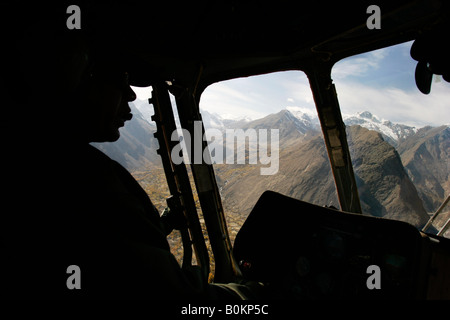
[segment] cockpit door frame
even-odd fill
[[[168,205],[171,210],[182,211],[186,224],[179,229],[182,237],[184,250],[183,263],[183,268],[188,268],[191,266],[192,254],[191,244],[194,248],[197,260],[203,272],[203,277],[207,279],[210,269],[210,261],[197,210],[186,166],[183,162],[178,164],[173,161],[172,156],[172,152],[177,143],[172,138],[173,134],[177,132],[177,129],[169,94],[168,86],[165,82],[161,81],[152,86],[152,97],[149,101],[154,107],[155,114],[151,119],[157,124],[157,130],[154,136],[158,139],[159,145],[158,153],[161,157],[167,181],[171,195],[167,200]]]
[[[334,178],[341,210],[354,213],[362,213],[358,191],[355,178],[350,154],[347,139],[345,127],[342,117],[335,87],[331,78],[331,69],[334,64],[329,61],[312,63],[310,67],[303,70],[306,74],[309,80],[322,130],[328,155]]]
[[[238,265],[234,258],[232,251],[232,246],[228,231],[225,217],[218,186],[215,177],[214,169],[212,164],[208,164],[202,156],[201,163],[196,163],[191,160],[191,168],[208,234],[215,261],[215,268],[214,281],[224,283],[235,281],[240,278],[242,274]],[[192,137],[195,135],[195,121],[201,121],[201,136],[203,137],[205,133],[201,115],[199,109],[195,86],[185,86],[175,81],[169,89],[176,99],[176,103],[181,125],[183,129],[188,130]],[[201,138],[202,142],[201,149],[203,153],[209,154],[208,142]],[[193,142],[190,147],[195,148]],[[196,151],[192,150],[191,155]]]

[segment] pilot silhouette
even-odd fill
[[[27,117],[21,129],[26,136],[24,147],[16,148],[15,172],[22,172],[13,178],[15,184],[26,183],[26,197],[20,186],[10,188],[10,200],[13,205],[2,226],[2,246],[5,259],[2,265],[2,294],[8,297],[49,298],[117,298],[198,299],[241,298],[252,296],[248,288],[238,284],[212,285],[192,271],[182,270],[170,251],[159,213],[145,192],[126,169],[88,143],[116,141],[120,136],[120,129],[132,116],[128,103],[137,97],[128,83],[136,75],[130,67],[119,36],[81,30],[60,30],[61,20],[43,19],[26,28],[17,29],[12,49],[15,68],[9,74],[20,81],[20,87],[23,94],[18,104]],[[79,270],[77,286],[69,286],[68,282],[72,275],[68,270]]]

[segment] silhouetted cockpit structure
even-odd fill
[[[201,277],[208,277],[210,259],[200,223],[186,165],[173,163],[170,153],[176,143],[169,138],[176,127],[169,93],[174,94],[182,128],[194,135],[194,122],[202,119],[198,105],[203,91],[210,85],[220,81],[279,71],[301,70],[307,75],[314,98],[339,198],[340,210],[316,206],[269,191],[263,194],[240,231],[233,246],[230,240],[213,166],[205,162],[190,165],[215,261],[214,281],[220,283],[248,280],[270,284],[270,298],[309,299],[331,298],[418,299],[449,298],[448,270],[450,263],[450,244],[447,239],[422,232],[406,223],[362,216],[347,140],[336,91],[331,76],[331,69],[335,63],[346,57],[417,39],[411,54],[417,60],[416,83],[422,92],[429,94],[432,74],[440,74],[448,82],[450,70],[445,48],[450,22],[448,4],[443,1],[384,1],[377,4],[380,9],[381,28],[369,28],[367,8],[373,4],[369,1],[324,2],[320,1],[281,1],[262,3],[258,1],[184,2],[172,3],[123,1],[106,6],[84,1],[79,4],[82,19],[81,30],[63,30],[63,34],[85,36],[95,39],[96,55],[111,55],[111,40],[121,46],[114,54],[121,55],[130,71],[130,84],[134,86],[152,86],[152,95],[159,148],[171,195],[168,204],[172,211],[184,213],[174,225],[182,231],[187,269],[195,253]],[[75,110],[54,108],[47,112],[44,102],[31,99],[22,102],[23,110],[29,110],[30,114],[16,134],[23,130],[26,134],[26,146],[20,145],[18,138],[11,142],[10,156],[19,158],[10,162],[14,174],[8,179],[13,209],[7,215],[2,231],[6,245],[20,243],[25,238],[17,239],[8,230],[8,224],[23,222],[26,234],[36,235],[32,222],[40,220],[35,215],[29,221],[29,213],[37,208],[64,212],[64,208],[71,205],[59,201],[68,200],[76,202],[77,198],[53,196],[64,194],[58,185],[45,186],[47,173],[56,178],[59,170],[68,170],[65,161],[71,157],[70,150],[62,150],[63,139],[56,130],[41,133],[45,141],[33,139],[33,132],[39,131],[40,123],[64,121],[61,117],[79,116]],[[8,66],[7,88],[16,93],[20,93],[20,71]],[[369,266],[380,267],[382,290],[373,289],[368,284]],[[32,180],[25,195],[18,191],[31,176]],[[33,16],[16,11],[19,23]],[[63,11],[56,23],[65,23],[68,15]],[[52,99],[52,82],[41,86],[49,89],[48,98]],[[58,241],[56,237],[45,240],[50,247]],[[46,15],[61,14],[61,9],[51,9]],[[45,42],[42,48],[24,46],[29,50],[45,50]],[[72,233],[84,227],[75,223],[78,229],[68,228]],[[21,273],[27,273],[27,266],[21,266]],[[59,229],[54,235],[64,234],[64,229]],[[7,253],[10,260],[18,253]],[[71,224],[70,220],[61,219],[61,223]],[[202,150],[207,149],[207,142],[203,141]],[[8,37],[14,41],[15,37],[12,31]],[[43,76],[44,81],[58,81]],[[64,102],[59,100],[59,107],[63,108]],[[11,55],[20,54],[18,48]]]

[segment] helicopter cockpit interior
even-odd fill
[[[65,32],[99,32],[101,41],[112,39],[126,47],[119,50],[134,71],[130,73],[130,85],[138,87],[151,87],[150,103],[153,107],[158,149],[170,194],[166,203],[172,212],[182,212],[181,216],[172,218],[172,228],[179,229],[183,243],[183,266],[190,265],[194,255],[201,275],[207,278],[211,271],[210,262],[213,257],[215,264],[213,282],[222,283],[245,280],[264,283],[270,292],[269,299],[450,299],[450,239],[424,232],[405,222],[363,215],[338,94],[330,73],[334,65],[345,58],[413,40],[411,56],[416,62],[415,81],[422,94],[430,94],[433,74],[441,75],[446,82],[450,81],[450,66],[446,48],[450,22],[448,2],[440,1],[378,1],[374,9],[372,1],[307,1],[278,1],[269,3],[256,1],[220,1],[152,2],[119,1],[103,6],[90,1],[80,1],[78,7],[81,20],[79,25],[71,20],[72,12],[63,10],[57,21],[64,24]],[[205,127],[197,125],[202,119],[199,103],[203,92],[212,84],[232,79],[292,70],[302,70],[308,78],[339,202],[339,209],[310,203],[269,190],[262,193],[232,243],[213,164],[205,157],[188,165],[174,161],[173,152],[179,141],[170,137],[181,128],[193,136],[205,133]],[[13,160],[21,184],[26,182],[26,165]],[[46,198],[51,190],[32,190],[34,199]],[[208,151],[208,141],[201,139],[201,146],[190,147]],[[22,16],[19,23],[34,16],[32,9],[28,16]],[[29,153],[16,147],[16,156]],[[62,144],[53,132],[56,148]],[[36,147],[31,157],[40,157]],[[33,129],[40,126],[28,119]],[[4,224],[2,233],[7,234],[8,225]],[[108,55],[108,47],[102,53]]]

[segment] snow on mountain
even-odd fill
[[[380,133],[384,136],[396,142],[401,139],[403,139],[417,132],[418,128],[392,122],[388,120],[381,119],[375,115],[367,111],[363,111],[352,115],[343,115],[343,121],[347,126],[354,125],[359,125],[370,130],[374,130]],[[315,112],[305,108],[295,107],[287,107],[286,109],[305,127],[311,127],[319,124],[318,118]]]
[[[313,113],[306,109],[298,107],[287,107],[285,115],[288,119],[293,120],[297,130],[304,135],[308,131],[316,128],[318,124],[318,118]]]
[[[294,117],[296,121],[297,130],[302,133],[306,133],[307,131],[312,129],[316,129],[319,124],[319,120],[314,112],[308,109],[297,107],[286,107],[286,111],[290,112],[285,115],[290,115]]]
[[[352,115],[343,115],[343,121],[347,126],[354,125],[359,125],[368,129],[376,131],[382,134],[387,141],[394,145],[411,135],[415,134],[418,130],[418,128],[402,124],[394,123],[388,120],[381,119],[375,115],[367,111],[363,111]],[[299,132],[304,133],[309,129],[313,128],[317,129],[319,125],[319,121],[316,112],[305,108],[297,107],[287,107],[286,110],[289,111],[288,115],[296,119],[296,125]]]
[[[229,114],[222,114],[218,115],[217,113],[213,113],[221,119],[227,121],[239,121],[250,122],[254,120],[254,119],[248,116],[237,115]],[[204,112],[206,111],[202,111],[202,113]]]
[[[252,119],[248,117],[236,116],[232,116],[228,114],[223,114],[211,113],[205,110],[201,110],[201,112],[203,123],[206,129],[213,128],[222,130],[234,128],[240,125],[244,125],[252,121]]]
[[[290,106],[286,107],[286,111],[287,110],[298,119],[300,120],[305,119],[310,121],[314,121],[314,120],[318,122],[317,114],[315,110],[312,110],[305,108],[293,106]]]
[[[387,141],[394,145],[411,135],[417,132],[418,128],[402,124],[394,123],[388,120],[381,119],[368,111],[364,111],[349,115],[343,115],[344,122],[347,126],[354,125],[359,125],[370,130],[374,130],[382,134]],[[284,115],[294,122],[296,128],[300,133],[304,134],[309,130],[314,129],[316,130],[320,128],[317,113],[313,110],[300,107],[289,106],[284,109],[288,111]],[[244,125],[255,120],[248,117],[236,116],[228,114],[223,114],[211,113],[203,109],[201,112],[205,128],[213,128],[223,130],[234,127]],[[137,99],[132,103],[139,111],[144,119],[151,124],[151,117],[154,112],[152,106],[146,101]]]
[[[208,111],[202,110],[201,112],[203,124],[206,129],[211,128],[223,130],[227,128],[226,127],[223,121],[222,117],[216,114],[209,113]]]
[[[343,118],[345,125],[359,125],[366,128],[370,130],[374,130],[381,133],[383,136],[396,142],[409,136],[417,132],[417,128],[401,124],[396,123],[386,120],[380,118],[367,111],[363,111],[352,115],[344,115]]]
[[[236,123],[242,123],[240,124],[251,122],[252,120],[251,118],[247,117],[234,116],[229,114],[223,114],[211,113],[205,110],[201,110],[202,119],[204,124],[205,128],[213,128],[223,130],[227,128],[231,127]],[[153,125],[153,121],[151,118],[154,112],[153,106],[145,100],[136,99],[134,102],[130,102],[130,106],[134,112],[136,116],[140,116],[149,123]],[[178,115],[179,114],[175,113],[175,120],[178,121]],[[138,112],[135,112],[137,108]]]
[[[145,120],[150,123],[152,123],[151,117],[154,113],[154,111],[152,105],[149,104],[147,100],[143,100],[137,99],[134,101],[129,103],[130,107],[133,105],[139,111],[143,118]]]

